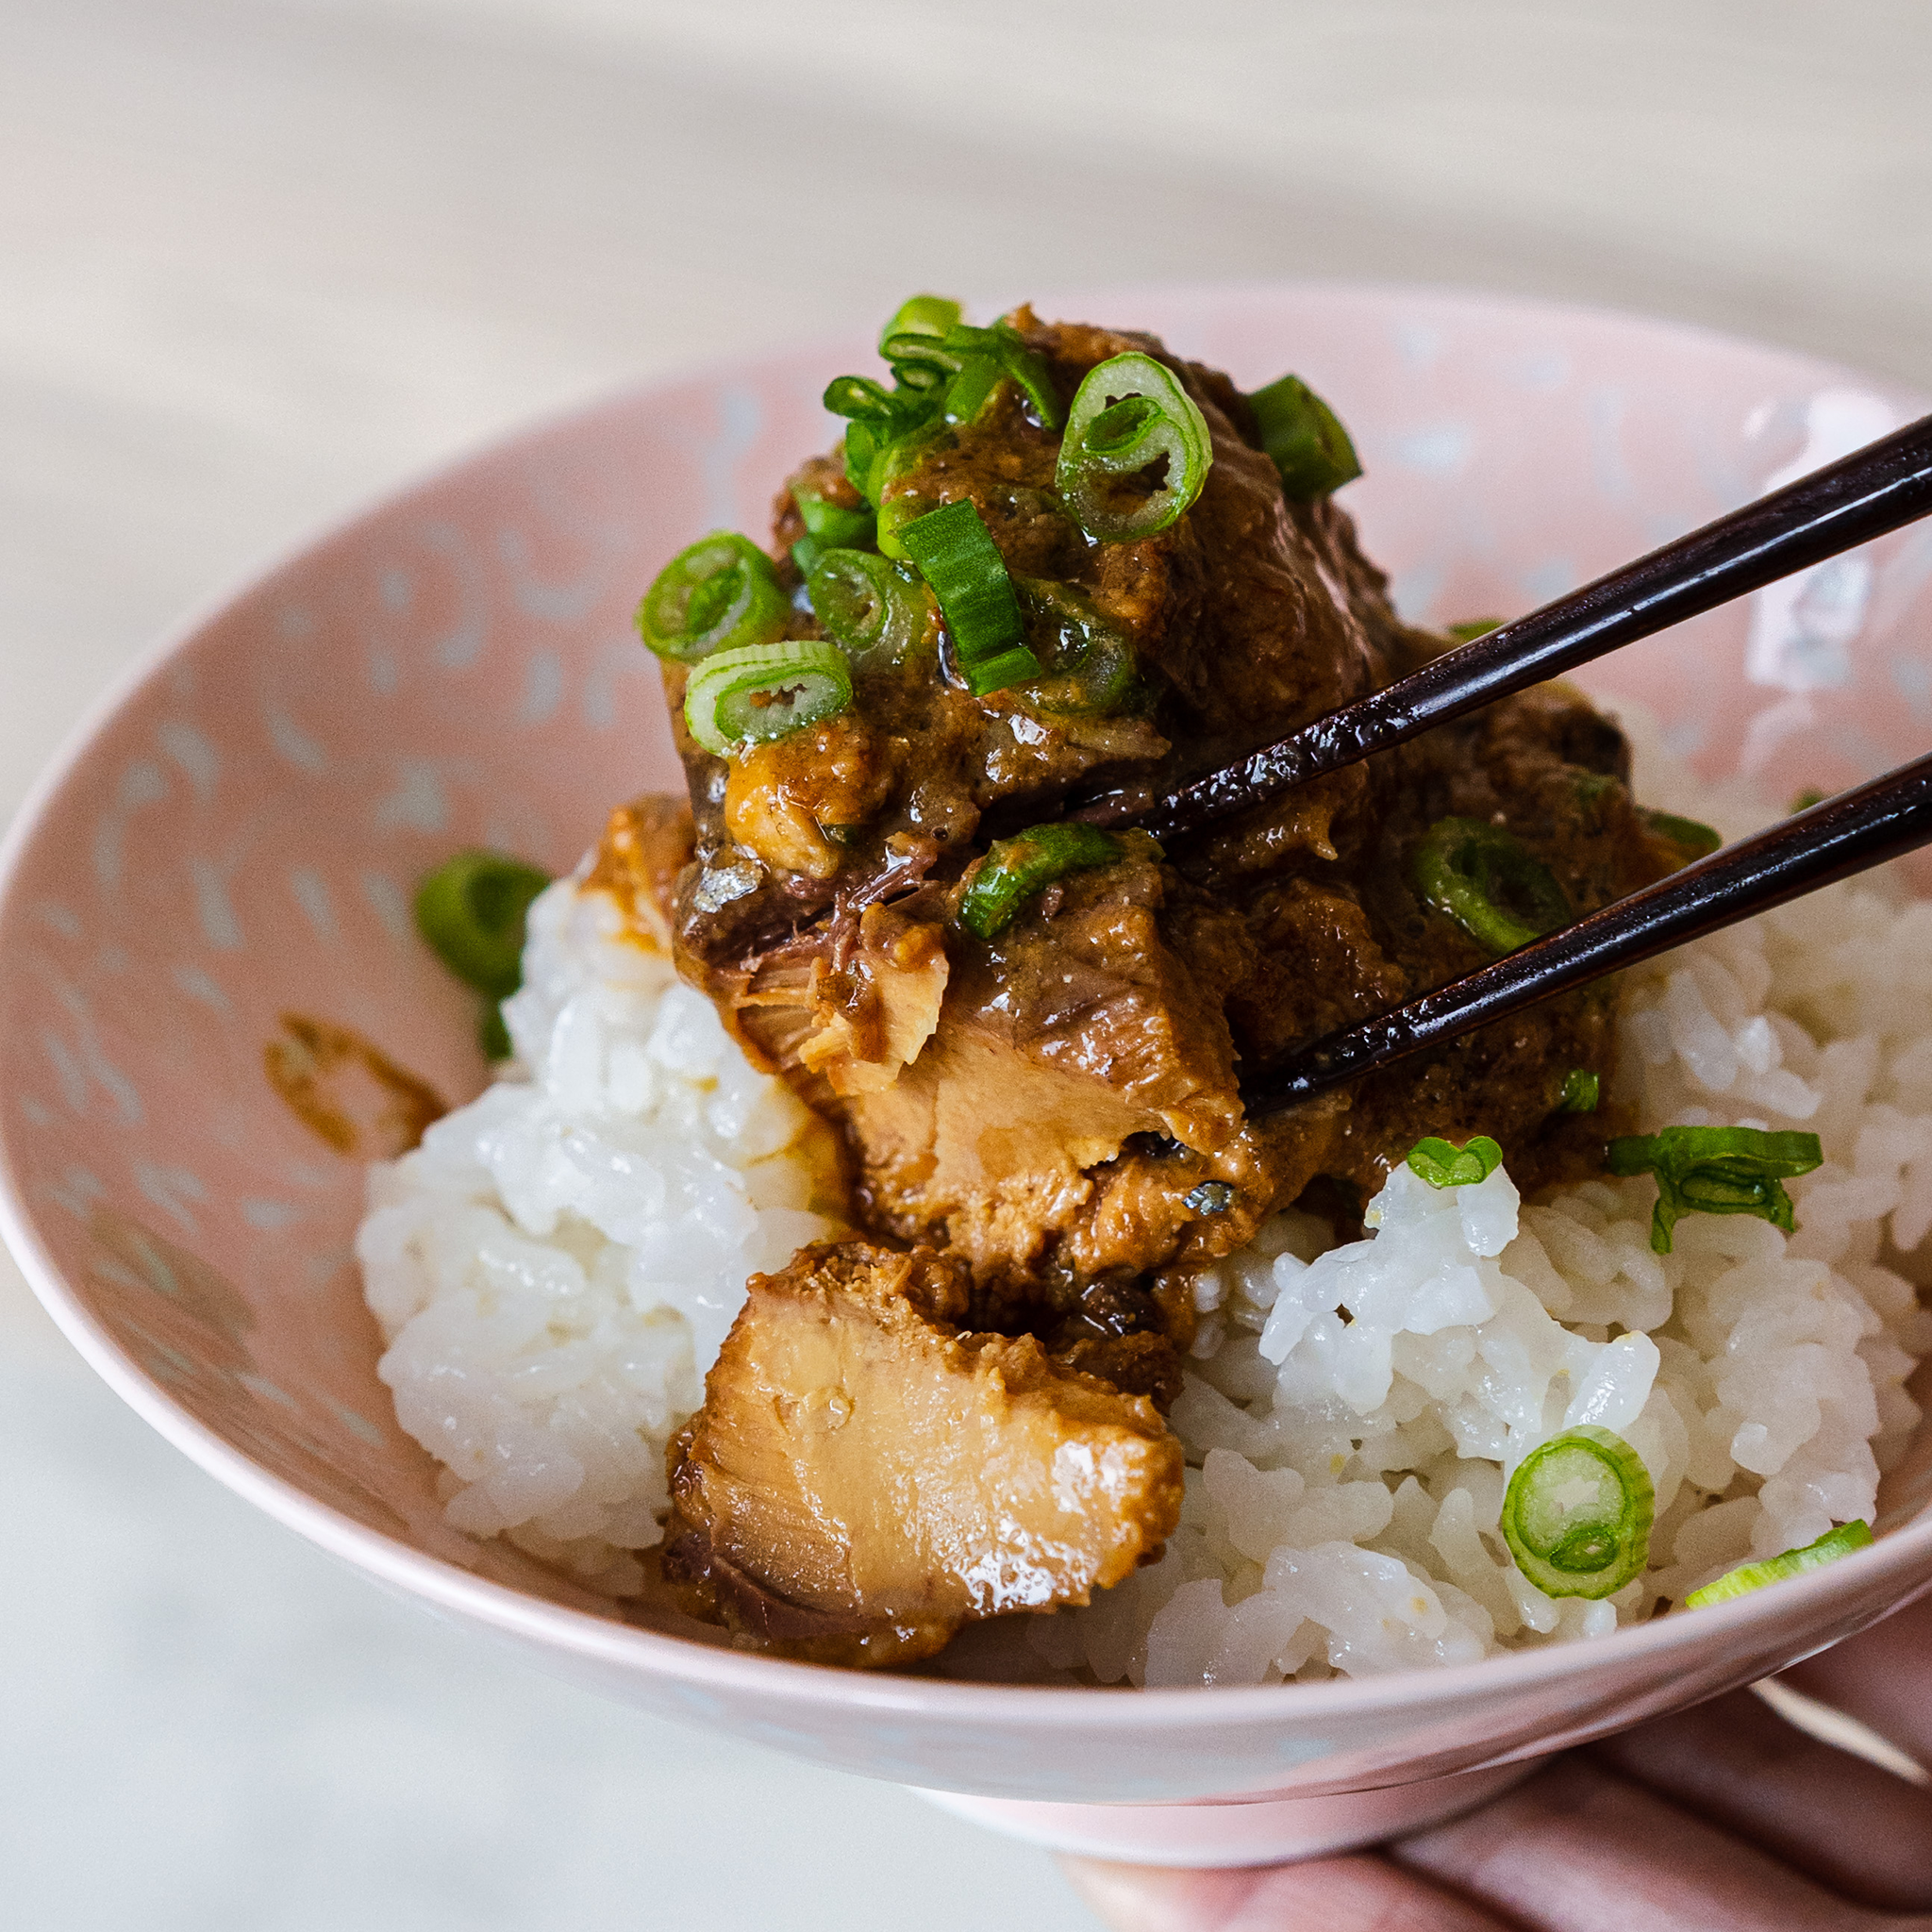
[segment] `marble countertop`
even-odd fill
[[[142,645],[210,592],[396,480],[532,415],[708,356],[874,322],[915,286],[1002,296],[1038,287],[1301,275],[1462,282],[1656,310],[1772,338],[1932,386],[1931,16],[1913,0],[1527,7],[1515,0],[1340,8],[1305,0],[1076,0],[932,1],[382,0],[0,0],[0,813],[11,813],[54,746]],[[911,1797],[655,1723],[541,1677],[342,1573],[191,1468],[92,1379],[0,1264],[0,1885],[8,1922],[54,1932],[122,1924],[150,1932],[511,1932],[597,1924],[1067,1929],[1092,1924],[1044,1856],[979,1835]]]

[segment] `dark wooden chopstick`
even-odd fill
[[[1275,1113],[1329,1088],[1443,1043],[1463,1032],[1518,1013],[1530,1006],[1932,841],[1932,755],[1853,789],[1675,872],[1654,885],[1374,1020],[1333,1033],[1241,1087],[1251,1118]]]
[[[1105,795],[1077,804],[1073,815],[1109,824],[1136,824],[1163,839],[1188,834],[1517,691],[1555,676],[1932,512],[1932,417],[1927,417],[1598,579],[1581,590],[1448,653],[1422,670],[1142,808],[1126,794]]]

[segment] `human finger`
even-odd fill
[[[1932,1792],[1912,1787],[1885,1770],[1803,1733],[1746,1690],[1649,1724],[1591,1747],[1590,1756],[1819,1878],[1840,1893],[1895,1910],[1932,1910]]]
[[[1064,1858],[1061,1865],[1085,1902],[1112,1932],[1507,1932],[1509,1923],[1376,1856],[1356,1855],[1282,1866],[1210,1871],[1187,1871]]]
[[[1529,1781],[1475,1813],[1388,1848],[1395,1860],[1542,1932],[1932,1932],[1932,1918],[1882,1916],[1835,1895],[1757,1847],[1584,1757],[1561,1757]]]
[[[1785,1672],[1780,1679],[1804,1693],[1857,1718],[1897,1745],[1919,1763],[1932,1770],[1932,1593],[1857,1636]]]

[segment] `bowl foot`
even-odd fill
[[[1049,1803],[994,1798],[920,1789],[918,1793],[942,1808],[993,1830],[1061,1852],[1116,1862],[1202,1868],[1289,1862],[1345,1851],[1425,1828],[1485,1803],[1525,1776],[1536,1767],[1534,1759],[1381,1789],[1333,1795],[1151,1805]]]

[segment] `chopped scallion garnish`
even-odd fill
[[[1411,866],[1412,880],[1426,904],[1457,922],[1477,942],[1500,957],[1569,922],[1574,915],[1567,896],[1554,875],[1507,832],[1479,820],[1448,817],[1431,824],[1416,850]]]
[[[896,443],[937,421],[939,399],[930,392],[901,388],[891,391],[873,378],[847,375],[835,378],[823,394],[824,408],[849,420],[845,447],[847,477],[868,503],[877,506],[884,480],[884,463]]]
[[[1298,378],[1290,374],[1248,397],[1259,430],[1261,445],[1280,473],[1285,495],[1291,501],[1306,502],[1324,497],[1363,473],[1347,431],[1325,403]]]
[[[1824,1566],[1854,1551],[1871,1545],[1874,1540],[1869,1524],[1862,1519],[1841,1524],[1810,1543],[1733,1570],[1709,1584],[1688,1593],[1684,1600],[1686,1607],[1701,1607],[1740,1596],[1769,1584]]]
[[[1750,1214],[1790,1233],[1794,1227],[1793,1207],[1782,1180],[1816,1170],[1824,1158],[1817,1134],[1748,1127],[1669,1126],[1651,1136],[1616,1138],[1608,1143],[1607,1158],[1611,1174],[1626,1177],[1654,1173],[1658,1188],[1650,1243],[1657,1253],[1671,1253],[1674,1224],[1686,1213]]]
[[[879,348],[902,388],[921,392],[945,391],[941,410],[950,422],[969,421],[1002,377],[1011,379],[1024,393],[1042,425],[1058,427],[1061,410],[1045,363],[1010,325],[1002,321],[984,328],[962,324],[958,305],[934,297],[915,297],[901,308],[882,334]]]
[[[1070,413],[1056,472],[1057,488],[1085,530],[1101,541],[1124,541],[1147,536],[1173,525],[1198,499],[1212,460],[1211,438],[1205,418],[1174,372],[1143,352],[1128,352],[1099,364],[1084,377]]]
[[[725,756],[741,744],[770,741],[841,713],[853,701],[850,670],[841,649],[823,640],[789,640],[716,654],[694,670],[686,690],[684,717],[691,735],[715,756]]]
[[[1592,1424],[1565,1430],[1530,1452],[1509,1480],[1501,1515],[1501,1531],[1523,1575],[1546,1596],[1599,1599],[1609,1596],[1644,1571],[1656,1505],[1652,1478],[1640,1454],[1619,1435]]]
[[[919,390],[937,389],[958,370],[958,359],[941,359],[935,355],[949,331],[960,324],[962,311],[959,302],[929,294],[908,297],[882,330],[877,348],[881,358],[892,365],[895,379],[906,388]]]
[[[1116,864],[1130,851],[1126,841],[1118,836],[1080,823],[1064,822],[1036,826],[1010,839],[995,841],[971,877],[958,904],[958,923],[981,940],[991,941],[1011,923],[1024,902],[1074,872]],[[1148,841],[1146,845],[1157,857],[1159,849]]]
[[[1042,667],[1023,642],[1023,621],[1014,588],[1000,552],[971,500],[961,498],[902,525],[897,538],[932,590],[943,613],[957,663],[970,689],[978,696],[1041,676]]]
[[[677,554],[653,582],[637,611],[637,625],[644,643],[658,656],[688,663],[696,662],[718,651],[763,642],[781,634],[789,615],[789,603],[770,558],[744,536],[720,530]]]
[[[1027,686],[1022,700],[1029,711],[1051,716],[1106,715],[1124,709],[1139,694],[1138,659],[1131,638],[1103,616],[1087,594],[1068,584],[1023,578],[1017,586],[1030,644],[1045,674]]]
[[[994,656],[959,664],[959,670],[974,696],[985,697],[1001,691],[1027,684],[1037,679],[1041,669],[1038,659],[1026,646],[1019,645]]]
[[[1639,813],[1640,820],[1653,839],[1674,847],[1685,855],[1684,863],[1720,849],[1724,842],[1723,835],[1713,827],[1697,821],[1653,809],[1641,808]]]
[[[837,503],[808,486],[795,483],[791,490],[807,535],[791,546],[792,556],[802,574],[808,576],[821,558],[833,548],[868,549],[874,541],[876,518],[874,508],[866,503],[855,508]]]
[[[1595,1072],[1576,1067],[1566,1074],[1559,1098],[1559,1108],[1563,1112],[1585,1114],[1595,1112],[1600,1096],[1600,1077]]]
[[[1446,626],[1447,634],[1459,644],[1470,642],[1501,627],[1505,620],[1498,618],[1482,618],[1455,623]]]
[[[933,295],[916,295],[901,306],[881,334],[879,348],[893,371],[894,386],[891,391],[872,378],[851,375],[837,377],[824,392],[824,408],[848,420],[845,446],[847,476],[869,504],[880,505],[891,452],[908,439],[974,418],[1002,380],[1010,379],[1024,391],[1041,425],[1058,428],[1063,413],[1046,362],[1008,323],[999,322],[985,329],[962,324],[958,303]]]
[[[1438,1137],[1425,1137],[1411,1149],[1406,1159],[1410,1170],[1436,1190],[1481,1183],[1502,1164],[1503,1153],[1497,1141],[1486,1136],[1476,1136],[1461,1146]]]
[[[511,1049],[498,1004],[520,988],[527,908],[552,881],[545,872],[503,854],[474,850],[456,855],[421,880],[413,906],[418,931],[446,967],[457,976],[484,995],[486,1003],[478,1037],[488,1058],[508,1058]]]
[[[847,548],[829,548],[819,558],[808,578],[807,593],[819,623],[858,668],[875,668],[897,662],[924,634],[932,617],[932,598],[924,583],[910,567],[872,553]]]

